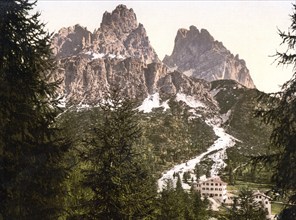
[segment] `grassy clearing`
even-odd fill
[[[264,191],[272,189],[270,184],[258,183],[242,181],[236,181],[236,184],[234,186],[230,185],[227,186],[227,190],[232,191],[238,191],[242,188],[248,188],[252,190],[257,190]]]
[[[284,207],[284,205],[279,203],[276,203],[272,202],[271,205],[271,211],[273,215],[278,214],[279,214]]]
[[[240,189],[246,187],[250,189],[255,190],[266,191],[271,189],[272,185],[268,184],[260,183],[256,183],[244,181],[236,181],[236,185],[232,186],[233,185],[228,185],[227,188],[228,191],[230,191],[235,194],[239,192]],[[276,202],[272,202],[271,207],[271,209],[272,215],[279,214],[284,207],[284,205],[280,203]]]

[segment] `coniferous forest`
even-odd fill
[[[96,107],[83,110],[73,107],[67,109],[60,107],[59,81],[52,81],[51,76],[58,66],[51,50],[52,34],[45,32],[45,24],[40,21],[40,12],[33,13],[36,2],[25,0],[1,0],[0,5],[0,220],[18,220],[63,219],[118,220],[123,219],[203,220],[214,219],[249,220],[266,219],[266,213],[252,199],[252,192],[248,189],[241,189],[238,194],[238,198],[231,208],[226,208],[219,212],[211,209],[211,204],[207,197],[202,197],[198,191],[194,190],[191,172],[181,178],[176,172],[173,180],[167,180],[163,188],[159,191],[157,181],[161,176],[162,172],[172,167],[206,151],[216,140],[216,134],[209,125],[200,117],[193,117],[192,113],[177,101],[169,101],[170,109],[165,112],[160,108],[148,113],[139,112],[137,108],[139,100],[134,100],[124,94],[118,84],[110,87]],[[267,181],[271,190],[283,199],[285,205],[277,219],[296,220],[296,98],[296,77],[295,72],[292,78],[284,84],[280,92],[269,94],[254,92],[258,106],[254,112],[247,114],[252,118],[247,126],[254,127],[264,124],[268,128],[265,133],[270,135],[269,151],[262,151],[261,155],[239,154],[245,150],[228,149],[227,167],[221,172],[222,179],[232,186],[238,181]],[[291,16],[292,23],[289,32],[278,32],[284,43],[288,48],[288,52],[275,54],[280,64],[295,66],[296,28],[296,5]],[[234,115],[231,133],[239,135],[240,130],[246,129],[244,118]],[[208,175],[211,162],[204,160],[194,170],[196,176]],[[241,105],[241,112],[246,111],[252,101],[246,97]],[[183,189],[182,182],[192,183],[190,191]],[[253,139],[244,141],[252,147],[255,143]]]

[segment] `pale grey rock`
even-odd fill
[[[230,51],[226,49],[222,43],[215,40],[206,29],[201,29],[200,31],[194,26],[190,26],[190,30],[184,29],[180,29],[178,30],[173,51],[170,56],[165,56],[163,61],[169,68],[173,68],[184,73],[186,75],[211,81],[223,79],[230,79],[235,80],[249,88],[256,88],[251,77],[248,69],[244,60],[239,59],[238,55],[234,56]]]
[[[123,35],[121,34],[128,34],[138,27],[136,15],[133,10],[134,9],[128,9],[124,4],[123,6],[122,4],[117,6],[115,10],[111,13],[110,13],[106,11],[103,16],[101,25],[101,29],[107,29],[111,28],[112,30],[116,35],[119,40]]]
[[[91,32],[87,30],[87,28],[81,26],[77,24],[78,25],[72,26],[74,27],[63,28],[59,30],[59,32],[54,35],[52,41],[52,50],[54,55],[58,58],[70,56],[75,55],[79,53],[85,48],[89,47],[91,45],[92,41],[92,36]]]
[[[207,105],[209,107],[216,108],[214,99],[213,98],[209,91],[210,91],[211,87],[210,83],[206,81],[201,79],[197,79],[190,77],[185,76],[185,75],[180,72],[176,71],[167,74],[159,80],[157,84],[158,88],[158,92],[163,96],[170,96],[174,95],[178,93],[182,93],[191,96]]]
[[[104,13],[100,27],[92,33],[79,25],[75,25],[74,27],[62,28],[58,33],[54,35],[52,42],[53,53],[58,58],[63,58],[74,55],[83,54],[102,54],[106,56],[126,58],[129,57],[134,57],[140,59],[145,63],[160,62],[158,57],[151,45],[145,29],[143,25],[137,23],[136,15],[133,11],[133,9],[129,9],[123,5],[118,5],[112,13],[106,12]],[[89,55],[89,59],[93,58]]]
[[[210,83],[204,80],[186,76],[186,71],[195,68],[194,77],[198,69],[201,75],[215,74],[214,78],[200,77],[209,80],[214,80],[220,77],[221,62],[228,63],[224,75],[230,78],[236,76],[236,70],[245,65],[242,60],[232,55],[204,29],[200,30],[191,25],[190,30],[180,29],[177,34],[173,54],[166,58],[166,65],[159,60],[150,43],[143,25],[137,23],[136,16],[132,9],[120,4],[112,13],[105,12],[99,29],[91,33],[87,29],[77,25],[73,27],[61,29],[53,38],[53,47],[58,63],[58,68],[52,76],[51,80],[61,80],[60,91],[66,98],[67,105],[87,104],[96,105],[111,86],[116,86],[122,89],[122,94],[142,100],[158,91],[162,100],[173,97],[179,92],[196,98],[208,106],[213,106],[215,102],[210,93]],[[174,67],[175,63],[178,67],[178,71],[172,71],[169,67]],[[199,64],[194,64],[198,60]],[[185,71],[184,75],[181,71]]]
[[[60,86],[60,93],[65,94],[68,104],[78,104],[82,102],[86,104],[96,105],[102,97],[104,92],[111,86],[116,86],[122,89],[122,93],[132,98],[143,99],[149,95],[158,91],[157,83],[160,78],[165,76],[167,72],[167,67],[160,63],[156,63],[146,64],[139,59],[132,58],[128,58],[124,60],[107,58],[98,59],[94,60],[90,60],[84,56],[71,56],[73,57],[68,57],[61,60],[58,70],[52,75],[52,80],[62,79],[62,83]]]
[[[58,68],[52,76],[52,80],[57,80],[62,79],[62,83],[60,86],[60,93],[65,95],[68,105],[76,105],[80,103],[95,105],[100,101],[104,93],[112,86],[116,86],[121,89],[122,94],[139,100],[143,100],[150,95],[158,92],[163,100],[172,97],[178,93],[183,93],[192,96],[201,101],[209,106],[214,104],[213,98],[210,93],[210,84],[204,80],[191,78],[177,71],[169,73],[166,65],[159,63],[146,64],[142,60],[133,58],[128,58],[124,60],[105,58],[93,60],[89,60],[87,57],[78,55],[62,59]]]

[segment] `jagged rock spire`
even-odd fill
[[[206,80],[211,81],[222,79],[230,79],[235,80],[249,88],[256,88],[251,77],[248,69],[244,60],[239,59],[238,55],[234,56],[230,51],[226,49],[222,43],[215,40],[206,29],[201,29],[200,31],[194,26],[190,26],[190,30],[184,29],[179,29],[176,36],[174,48],[172,53],[170,56],[166,56],[163,61],[167,66],[178,70],[189,76]]]
[[[111,13],[105,12],[103,16],[100,28],[92,33],[79,25],[75,25],[74,27],[62,28],[54,37],[52,46],[54,54],[59,58],[61,58],[88,52],[93,53],[99,53],[99,54],[113,57],[115,56],[124,58],[131,57],[142,60],[145,63],[160,62],[160,61],[156,53],[150,44],[145,28],[142,24],[138,24],[136,16],[133,9],[129,9],[124,5],[118,5]]]

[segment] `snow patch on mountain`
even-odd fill
[[[193,108],[197,108],[201,107],[204,108],[205,106],[202,102],[198,100],[194,97],[189,95],[187,95],[183,93],[177,93],[176,96],[176,101],[182,101],[186,103],[189,107]]]
[[[215,120],[207,120],[206,123],[212,127],[217,137],[218,136],[219,137],[210,148],[213,147],[213,149],[217,149],[210,152],[217,151],[217,152],[208,156],[213,160],[214,164],[212,165],[210,173],[211,173],[211,176],[215,176],[218,175],[219,171],[224,168],[227,164],[223,161],[227,158],[226,149],[230,147],[233,147],[238,140],[239,142],[239,140],[230,135],[225,132],[224,128],[222,128],[220,124],[220,119],[219,121],[214,119]]]
[[[232,111],[230,110],[228,110],[227,113],[221,115],[222,122],[223,124],[227,122],[229,119],[231,115]]]
[[[85,54],[90,56],[91,58],[91,60],[106,58],[107,57],[113,59],[115,58],[120,59],[126,59],[126,56],[121,55],[109,54],[111,53],[107,54],[103,53],[97,53],[92,51],[88,51],[83,54]]]
[[[91,56],[91,58],[92,60],[99,59],[103,58],[106,54],[102,53],[96,53],[92,51],[89,51],[85,52],[85,54]]]
[[[116,58],[116,55],[114,54],[108,54],[108,57],[112,59]]]
[[[188,70],[183,72],[183,74],[187,76],[187,77],[191,77],[193,75],[194,71],[194,69],[190,69]]]
[[[155,93],[153,94],[148,96],[138,108],[139,111],[143,111],[144,113],[148,113],[152,111],[153,108],[158,108],[163,107],[165,112],[169,108],[168,101],[170,100],[167,100],[163,102],[160,101],[159,93]],[[182,101],[192,108],[204,108],[205,106],[203,103],[194,97],[183,93],[177,93],[176,96],[176,101]]]
[[[210,91],[210,92],[212,96],[213,97],[214,97],[222,90],[220,89],[214,89]]]
[[[161,103],[160,100],[159,93],[155,93],[155,94],[150,95],[145,99],[144,100],[141,106],[138,107],[139,112],[140,111],[143,111],[144,113],[148,113],[152,111],[153,108],[158,108],[163,107],[165,112],[169,107],[168,102],[168,100],[164,102]]]

